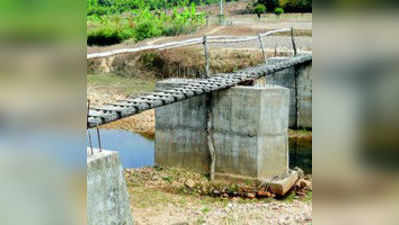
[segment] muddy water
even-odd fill
[[[139,168],[147,166],[154,166],[154,140],[142,136],[129,131],[118,130],[100,129],[102,148],[110,150],[117,151],[119,152],[121,161],[124,168]],[[312,137],[296,137],[294,138],[290,138],[290,167],[293,168],[297,166],[303,169],[308,174],[312,173]],[[90,131],[92,139],[93,147],[98,147],[97,134],[95,130]]]
[[[290,168],[298,167],[302,169],[307,174],[312,174],[312,136],[306,136],[304,137],[290,137],[289,140],[289,145],[290,155],[289,153],[290,161]]]
[[[102,148],[107,150],[118,151],[123,168],[141,168],[146,166],[150,166],[154,165],[154,141],[129,131],[116,130],[100,129],[101,140]],[[95,130],[90,130],[93,147],[98,147],[97,134]]]

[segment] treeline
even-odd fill
[[[220,1],[218,0],[88,0],[87,15],[105,15],[121,13],[128,11],[139,9],[149,8],[150,10],[163,9],[171,9],[176,7],[180,8],[189,6],[195,4],[196,6],[217,3]],[[224,0],[228,2],[233,1],[237,1],[235,0]]]

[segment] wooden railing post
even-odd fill
[[[294,56],[298,55],[297,54],[297,50],[295,41],[294,36],[294,29],[295,28],[291,27],[291,39],[294,52]]]
[[[261,50],[262,50],[263,57],[264,59],[265,64],[267,60],[267,59],[265,51],[264,46],[263,40],[261,34],[258,34],[258,38]]]
[[[203,38],[204,51],[205,59],[205,69],[206,75],[205,73],[205,78],[208,78],[210,74],[209,70],[210,66],[209,58],[208,43],[208,37],[205,35]]]

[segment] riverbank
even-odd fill
[[[249,224],[254,225],[273,224],[312,224],[312,185],[302,188],[295,188],[285,197],[274,198],[262,193],[269,193],[265,191],[258,191],[252,190],[258,186],[254,183],[246,182],[239,184],[231,184],[224,182],[209,182],[208,178],[204,175],[177,168],[144,168],[140,169],[128,169],[124,171],[130,196],[132,209],[136,224],[140,225],[161,224],[166,225],[183,224],[192,225],[207,224],[211,225],[222,224]],[[306,176],[306,182],[311,182],[311,176]],[[238,192],[235,196],[227,193],[233,193]]]

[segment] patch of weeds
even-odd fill
[[[161,178],[163,179],[163,180],[168,182],[171,183],[172,183],[173,180],[172,179],[170,176],[165,176]]]
[[[206,214],[211,210],[207,207],[205,207],[201,209],[201,212],[204,214]]]
[[[306,194],[306,195],[303,200],[306,202],[308,202],[312,201],[312,191],[308,191]]]
[[[292,203],[294,200],[296,196],[296,195],[295,191],[290,191],[288,195],[279,197],[277,197],[278,200],[285,201],[285,202]]]

